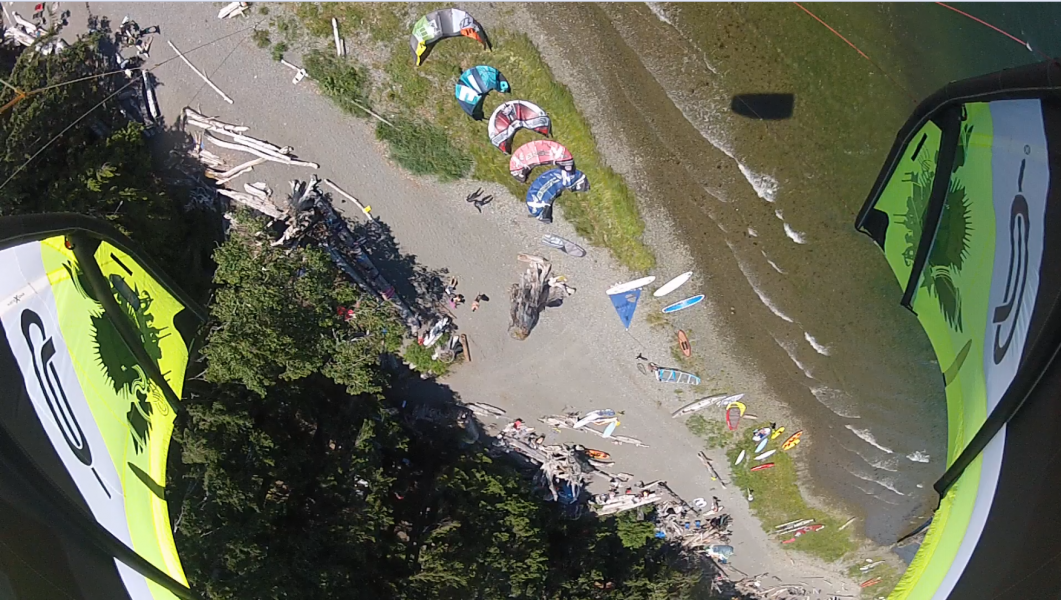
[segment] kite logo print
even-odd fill
[[[55,424],[61,432],[71,451],[85,466],[92,466],[92,454],[86,438],[69,403],[53,360],[56,353],[54,341],[45,331],[43,322],[37,313],[29,309],[24,309],[21,315],[21,328],[32,359],[34,370],[42,394],[46,400]],[[38,353],[34,343],[34,338],[38,338],[41,342]],[[32,335],[33,329],[38,332],[36,336]]]
[[[995,325],[995,336],[993,358],[995,364],[1000,364],[1008,352],[1017,328],[1021,305],[1028,279],[1029,256],[1029,206],[1022,192],[1026,161],[1022,159],[1018,180],[1018,192],[1011,203],[1010,218],[1010,257],[1003,303],[995,308],[992,321]],[[1008,334],[1002,343],[1003,331],[1008,323]]]

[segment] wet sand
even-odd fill
[[[946,426],[943,390],[930,347],[914,316],[897,305],[901,291],[878,249],[851,225],[898,130],[914,104],[905,93],[799,10],[787,5],[562,5],[528,6],[538,25],[534,32],[560,78],[573,88],[605,150],[621,144],[619,171],[631,182],[648,215],[662,208],[678,239],[648,239],[657,250],[678,241],[692,254],[729,343],[725,353],[711,353],[703,374],[752,388],[756,377],[768,383],[768,397],[755,397],[749,409],[796,422],[809,433],[805,482],[819,500],[866,517],[865,534],[888,544],[932,509],[931,483],[942,469]],[[764,92],[793,94],[795,110],[791,119],[766,121],[745,118],[732,112],[733,95]],[[865,32],[857,44],[888,36],[887,13],[816,6],[845,29]],[[708,326],[683,313],[675,322],[688,331]],[[899,56],[873,57],[898,64]]]

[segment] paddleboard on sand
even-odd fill
[[[685,283],[692,277],[693,273],[692,271],[681,274],[667,282],[652,294],[655,297],[662,297],[672,292]]]
[[[776,453],[777,449],[774,449],[755,456],[755,460],[759,461],[764,460],[769,457]]]
[[[782,427],[777,428],[770,437],[770,439],[775,439],[779,437],[785,430],[785,426],[780,426]]]
[[[802,430],[795,433],[791,436],[782,444],[781,448],[783,451],[787,451],[799,444],[801,440],[802,434]]]
[[[746,406],[743,403],[736,401],[729,403],[726,409],[726,420],[727,426],[731,431],[736,430],[740,420],[746,410]]]
[[[739,465],[744,459],[746,455],[746,451],[742,450],[739,455],[734,464]]]
[[[564,238],[550,234],[542,235],[541,241],[543,244],[560,250],[569,255],[576,257],[584,257],[586,253],[585,249],[573,242]]]
[[[764,463],[766,464],[759,465],[751,468],[750,471],[759,471],[771,468],[775,466],[775,463]]]
[[[655,280],[655,276],[650,276],[624,283],[617,284],[606,290],[606,294],[609,295],[621,294],[630,291],[643,287],[651,283]]]
[[[764,437],[759,443],[756,448],[755,451],[757,453],[762,452],[764,448],[765,448],[769,441],[769,437]]]
[[[681,301],[666,307],[661,311],[664,313],[669,313],[676,312],[695,305],[701,302],[705,296],[701,294]]]
[[[691,346],[687,337],[683,330],[678,330],[677,337],[679,342],[679,346],[684,356],[689,357],[692,355]]]

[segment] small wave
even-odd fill
[[[890,481],[887,479],[879,479],[861,475],[852,471],[847,471],[852,475],[861,480],[879,485],[901,496],[905,496],[905,494],[894,487],[894,482]]]
[[[793,319],[785,314],[763,293],[759,290],[757,286],[749,281],[753,290],[757,295],[763,304],[776,316],[789,323],[794,323]]]
[[[874,435],[867,429],[858,429],[849,424],[844,426],[865,442],[888,454],[893,454],[894,451],[878,443]]]
[[[860,457],[864,463],[875,468],[891,472],[898,472],[898,458],[890,456],[884,458],[869,456],[855,448],[849,448],[840,442],[841,447],[850,452],[854,453]]]
[[[748,227],[747,232],[749,236],[754,237],[758,237],[758,234],[754,228]]]
[[[762,255],[774,270],[781,274],[785,274],[785,271],[781,269],[778,265],[771,260],[764,251],[761,250]]]
[[[930,459],[930,455],[923,451],[916,451],[912,453],[907,455],[906,458],[913,462],[925,463],[929,463]]]
[[[768,175],[756,173],[737,160],[738,168],[755,191],[758,196],[764,200],[771,203],[775,202],[779,187],[779,183],[776,179]]]
[[[795,352],[795,345],[785,343],[775,337],[772,336],[774,340],[785,352],[790,359],[802,372],[808,379],[814,379],[812,372],[805,364],[801,362]]]
[[[804,332],[804,336],[807,342],[813,347],[815,351],[824,356],[829,356],[830,354],[829,348],[817,342],[817,341],[812,335],[807,332]]]
[[[812,393],[818,401],[840,417],[856,419],[861,417],[860,416],[853,405],[850,396],[843,392],[826,386],[818,386],[810,388]]]
[[[672,27],[676,27],[670,19],[667,14],[666,10],[662,5],[662,3],[654,2],[646,2],[646,4],[653,14],[661,21]]]
[[[786,222],[784,222],[783,225],[786,235],[796,243],[799,244],[806,244],[805,234],[801,232],[795,230]]]
[[[776,217],[780,220],[784,221],[784,219],[783,214],[781,209],[775,209],[775,217]]]
[[[789,323],[794,323],[793,319],[783,313],[759,288],[756,283],[756,278],[739,257],[736,250],[732,244],[727,239],[726,243],[732,252],[738,266],[747,281],[762,303],[776,316]]]

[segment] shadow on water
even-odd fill
[[[794,112],[794,94],[788,93],[749,93],[734,95],[731,102],[731,109],[734,113],[751,119],[764,120],[781,120],[791,118]]]

